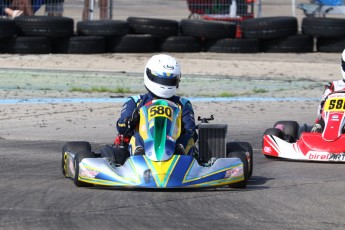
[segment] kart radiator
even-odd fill
[[[208,162],[212,157],[219,158],[225,158],[226,156],[226,142],[227,128],[227,124],[216,124],[202,123],[198,125],[199,129],[199,160],[202,162]]]

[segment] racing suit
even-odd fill
[[[136,127],[139,122],[139,117],[134,119],[134,125],[133,122],[133,118],[140,108],[147,103],[157,98],[149,92],[147,94],[132,96],[127,99],[122,108],[120,117],[117,122],[117,129],[119,134],[125,136],[134,137],[136,141],[131,140],[129,147],[130,154],[133,154],[137,146],[143,146],[143,140],[136,131]],[[194,116],[194,112],[191,104],[189,100],[182,98],[178,96],[174,96],[168,99],[178,105],[182,107],[182,130],[181,134],[176,143],[176,146],[182,146],[185,154],[193,155],[195,148],[195,143],[198,137],[196,131],[196,126]]]
[[[339,91],[345,90],[345,81],[343,80],[335,80],[337,81],[329,82],[326,86],[325,84],[325,89],[319,104],[317,114],[317,118],[314,126],[313,127],[312,132],[317,131],[315,132],[320,132],[323,130],[324,126],[324,122],[322,118],[322,116],[323,106],[327,98],[331,93]]]
[[[329,95],[334,92],[345,90],[345,84],[344,80],[335,80],[337,81],[329,82],[325,87],[325,89],[320,102],[317,113],[318,117],[318,120],[322,119],[321,118],[324,103]]]

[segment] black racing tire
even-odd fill
[[[66,178],[66,167],[67,167],[65,163],[66,157],[65,152],[68,151],[75,152],[75,153],[83,151],[91,151],[91,146],[89,142],[83,141],[76,141],[72,142],[67,142],[62,148],[62,158],[61,167],[62,173]]]
[[[287,136],[291,137],[294,139],[292,140],[297,140],[298,136],[299,125],[297,121],[279,121],[275,123],[274,127],[276,127],[278,125],[283,125],[283,130],[282,130],[284,135]]]
[[[313,52],[314,48],[314,40],[313,36],[307,35],[291,35],[293,36],[289,36],[281,38],[263,39],[261,45],[261,47],[263,52],[277,53],[304,53]]]
[[[107,145],[103,146],[100,150],[100,156],[103,158],[105,158],[110,162],[114,163],[116,159],[115,156],[115,150],[113,146],[109,145]]]
[[[179,22],[175,20],[161,19],[151,18],[133,17],[129,17],[128,16],[127,21],[129,24],[130,29],[131,33],[136,34],[149,34],[153,36],[162,37],[167,37],[174,36],[178,35],[179,29]]]
[[[89,142],[85,141],[70,141],[72,142],[67,142],[62,148],[62,153],[66,152],[67,151],[77,152],[84,151],[91,151],[91,144]]]
[[[0,17],[0,39],[3,38],[11,37],[15,35],[16,33],[16,26],[14,21],[9,19],[1,19]]]
[[[100,154],[102,158],[106,158],[110,163],[114,163],[118,165],[123,165],[130,155],[129,150],[128,151],[127,147],[117,147],[110,145],[106,145],[100,149]]]
[[[61,39],[53,39],[52,42],[52,52],[55,53],[76,54],[95,54],[104,53],[106,52],[105,43],[105,38],[101,36],[73,36],[73,37]]]
[[[345,19],[337,18],[314,17],[304,17],[302,21],[302,30],[303,34],[310,35],[318,37],[318,36],[325,37],[335,37],[344,38],[345,36]]]
[[[51,51],[51,42],[49,38],[45,37],[10,37],[12,38],[8,38],[2,39],[2,40],[0,44],[0,52],[4,53],[19,54],[49,54]]]
[[[284,16],[277,17],[267,17],[247,19],[241,23],[241,28],[242,34],[244,38],[249,38],[264,39],[284,37],[293,35],[297,34],[298,28],[298,22],[296,17]]]
[[[284,133],[279,129],[275,128],[269,128],[265,130],[263,135],[270,135],[275,136],[281,139],[285,138],[284,137]]]
[[[316,46],[317,52],[334,53],[340,53],[344,50],[345,44],[345,38],[334,38],[322,37],[318,37],[316,41]]]
[[[304,125],[300,125],[298,133],[298,139],[300,139],[301,135],[305,132],[311,132],[313,126],[312,125],[302,124]]]
[[[205,51],[209,52],[224,53],[256,53],[260,51],[260,43],[259,39],[239,39],[223,38],[225,39],[213,40],[209,40],[205,42]]]
[[[44,36],[54,38],[69,37],[73,35],[74,29],[74,22],[72,18],[64,17],[37,16],[26,16],[24,17],[15,17],[14,21],[16,25],[18,34],[24,36]]]
[[[91,36],[121,36],[125,35],[129,33],[129,25],[127,21],[117,20],[95,20],[93,21],[79,21],[76,26],[77,28],[77,33],[78,35]]]
[[[223,21],[212,21],[202,20],[186,19],[182,19],[180,23],[180,25],[181,33],[186,36],[191,36],[199,38],[210,39],[233,38],[235,38],[236,34],[237,25],[235,23]]]
[[[127,35],[120,37],[111,37],[107,38],[106,46],[106,50],[109,52],[114,53],[112,52],[119,53],[146,53],[153,52],[157,51],[156,42],[157,44],[157,38],[152,36],[153,35],[145,34],[141,35],[137,34],[127,34]]]
[[[201,50],[201,43],[200,39],[190,36],[172,36],[167,38],[161,43],[160,47],[160,51],[165,52],[200,52]]]
[[[241,152],[230,152],[228,153],[227,154],[227,158],[239,158],[241,161],[243,165],[244,180],[236,183],[232,184],[229,185],[230,188],[246,188],[249,176],[248,173],[248,162],[245,153]]]
[[[247,142],[228,142],[226,145],[226,151],[227,153],[232,152],[241,152],[245,153],[247,159],[248,165],[248,178],[250,178],[252,176],[253,172],[253,163],[254,159],[253,154],[253,150],[251,144]]]
[[[274,128],[269,128],[265,130],[263,136],[268,135],[275,136],[281,139],[284,139],[284,134],[280,129]],[[267,158],[277,158],[269,155],[264,154],[262,154]],[[262,142],[262,149],[263,147],[263,140]]]
[[[69,51],[69,47],[70,39],[72,38],[68,37],[66,38],[53,38],[51,39],[52,51],[53,54],[67,54]]]
[[[74,162],[75,171],[74,184],[78,187],[91,187],[94,185],[89,183],[88,183],[81,181],[79,181],[79,163],[85,158],[93,158],[95,157],[93,153],[90,151],[80,151],[75,155]]]
[[[69,39],[68,52],[70,54],[94,54],[105,53],[105,41],[104,37],[98,36],[74,36]]]

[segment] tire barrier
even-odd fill
[[[259,39],[245,39],[247,38],[240,39],[236,39],[227,38],[223,39],[210,41],[207,41],[205,45],[205,51],[209,52],[228,53],[255,53],[260,51],[260,43]]]
[[[241,28],[243,35],[243,37],[248,38],[264,39],[277,38],[289,36],[297,34],[298,29],[298,25],[297,18],[293,17],[265,17],[261,18],[255,18],[246,20],[241,23]]]
[[[308,35],[296,34],[298,35],[294,35],[280,38],[275,38],[262,40],[261,47],[261,48],[263,52],[275,53],[304,53],[313,52],[314,47],[314,43],[313,36]]]
[[[107,20],[81,21],[74,24],[73,18],[61,17],[35,16],[24,16],[13,19],[0,19],[0,53],[37,54],[57,53],[74,54],[121,53],[168,52],[208,52],[231,53],[246,53],[269,52],[283,53],[328,52],[341,52],[345,46],[345,19],[308,17],[304,18],[301,23],[301,31],[298,30],[298,22],[296,18],[287,16],[255,18],[248,19],[238,24],[233,22],[195,19],[183,19],[179,21],[165,19],[130,17],[125,20]],[[240,27],[242,36],[238,37],[236,33]]]

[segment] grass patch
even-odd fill
[[[75,87],[71,87],[69,91],[71,92],[75,92],[92,93],[132,93],[132,92],[129,88],[117,87],[114,89],[106,87],[97,87],[87,88]]]
[[[268,92],[268,90],[260,88],[254,88],[253,91],[253,93],[264,93]]]
[[[238,95],[230,92],[222,92],[217,96],[222,97],[234,97]]]

